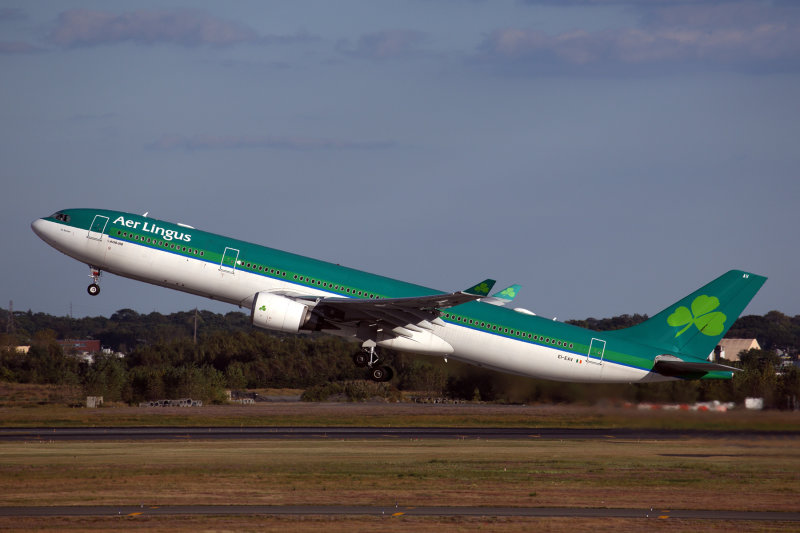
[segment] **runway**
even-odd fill
[[[745,511],[727,510],[673,510],[642,508],[586,508],[564,507],[465,507],[458,506],[442,507],[431,506],[417,507],[404,507],[309,505],[278,506],[262,505],[180,505],[157,506],[24,506],[0,507],[0,517],[50,517],[167,516],[182,515],[205,516],[254,516],[258,515],[321,516],[385,516],[389,517],[410,516],[495,517],[541,517],[669,519],[756,521],[800,521],[800,512]]]
[[[720,439],[746,439],[785,438],[794,439],[800,437],[800,431],[769,431],[644,429],[616,428],[609,429],[563,428],[444,428],[422,427],[89,427],[67,428],[41,427],[37,428],[0,428],[0,442],[39,441],[134,441],[202,439],[206,440],[279,439],[324,439],[347,440],[395,439],[495,439],[518,440],[608,440],[613,439],[636,440],[671,440],[695,438]]]

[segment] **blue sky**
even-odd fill
[[[100,207],[140,213],[445,290],[458,290],[490,276],[500,285],[523,284],[517,305],[561,319],[654,313],[732,267],[750,270],[770,278],[746,312],[800,314],[798,269],[800,96],[800,3],[784,1],[578,0],[480,1],[432,0],[319,2],[279,2],[0,2],[0,153],[2,248],[0,304],[56,314],[107,315],[121,308],[165,312],[200,307],[224,312],[236,308],[110,276],[103,277],[101,296],[87,296],[88,268],[51,250],[30,231],[30,221],[66,207]]]

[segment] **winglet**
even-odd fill
[[[494,285],[496,281],[492,279],[487,279],[483,281],[461,292],[471,295],[478,296],[487,296]]]
[[[481,300],[481,302],[499,306],[503,306],[514,300],[521,288],[520,284],[515,284],[488,297]]]

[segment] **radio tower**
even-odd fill
[[[9,300],[9,305],[8,316],[6,326],[6,334],[14,334],[15,332],[14,316],[13,311],[13,300]]]

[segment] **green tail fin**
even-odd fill
[[[683,354],[700,359],[705,360],[767,279],[762,276],[737,270],[731,270],[665,309],[641,324],[615,332],[621,338],[658,348],[664,353]]]

